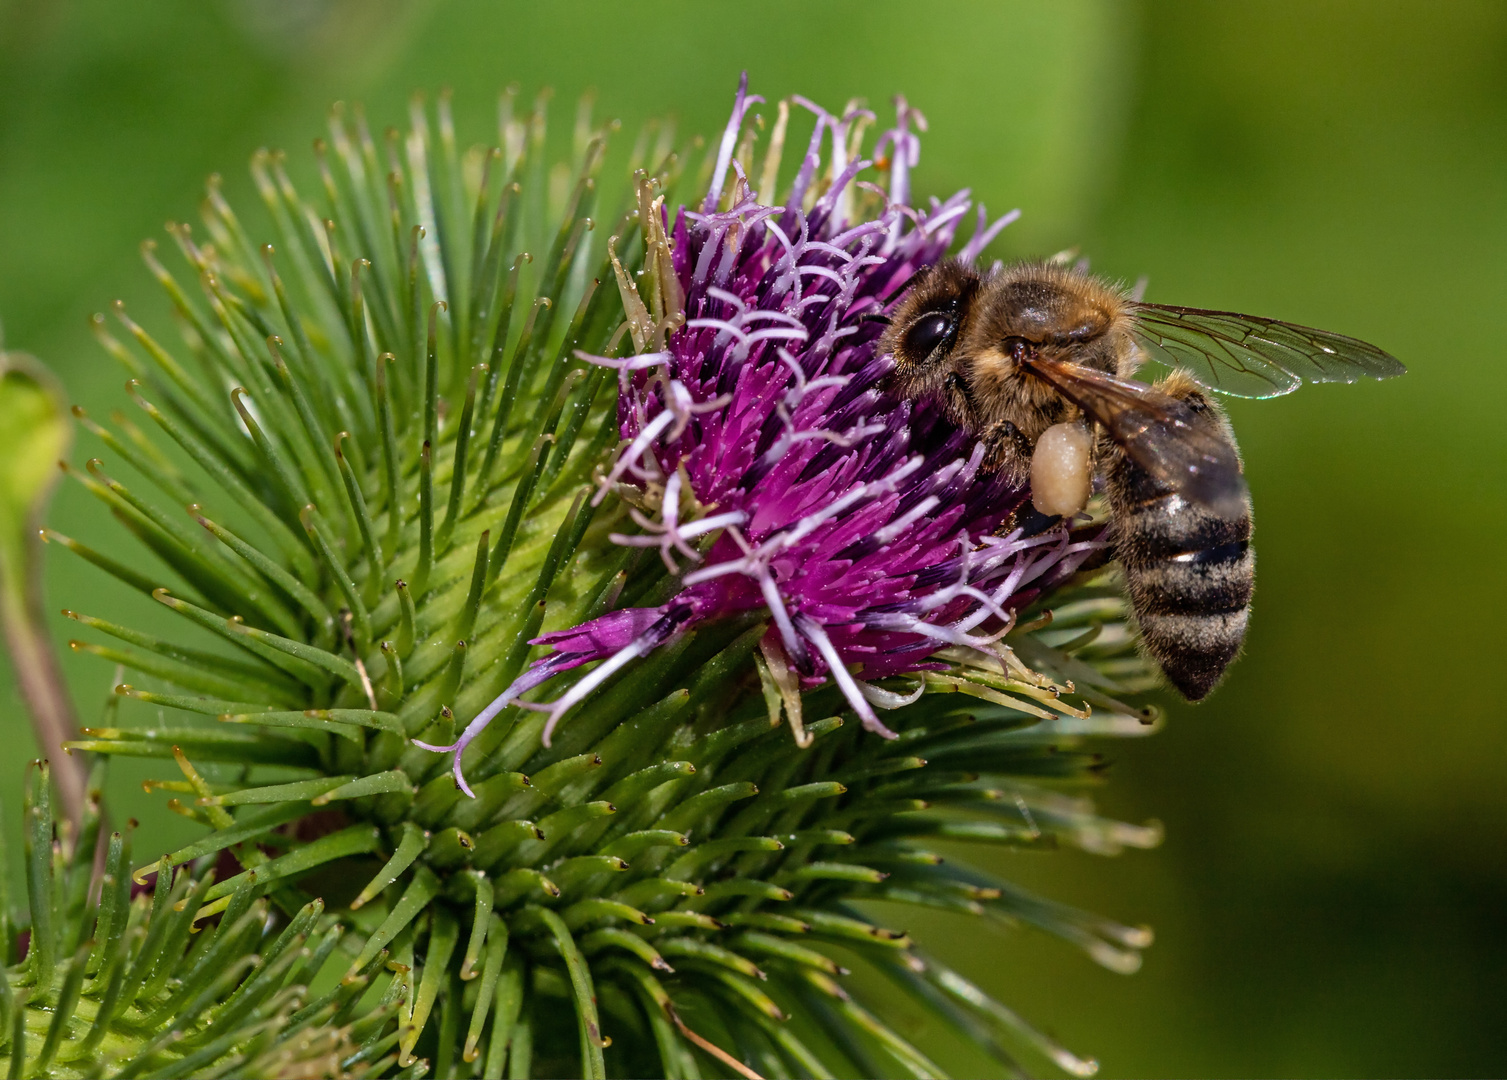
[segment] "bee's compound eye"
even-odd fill
[[[906,347],[913,357],[920,358],[928,356],[947,339],[952,330],[952,318],[944,313],[932,313],[924,316],[913,325],[906,335]]]

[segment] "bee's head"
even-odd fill
[[[900,398],[918,398],[938,393],[955,370],[953,351],[972,314],[973,303],[982,282],[976,272],[956,261],[947,261],[922,270],[910,283],[906,294],[891,317],[890,325],[880,343],[880,352],[893,354],[895,366],[887,378],[885,389]]]

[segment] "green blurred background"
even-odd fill
[[[233,202],[248,204],[244,162],[259,144],[306,149],[332,99],[363,99],[376,123],[400,122],[410,90],[453,85],[463,134],[485,135],[500,84],[554,85],[560,121],[582,88],[599,88],[599,111],[636,122],[672,110],[686,132],[719,130],[740,68],[768,98],[799,92],[835,107],[858,95],[881,108],[902,91],[931,119],[916,183],[928,194],[969,186],[994,209],[1026,211],[995,247],[1002,256],[1080,247],[1109,275],[1150,278],[1150,299],[1271,314],[1376,340],[1410,364],[1406,379],[1233,405],[1259,516],[1260,584],[1247,654],[1221,692],[1199,709],[1175,708],[1163,734],[1121,748],[1102,802],[1117,815],[1166,822],[1165,846],[1110,861],[1079,854],[1018,854],[1000,868],[1047,892],[1159,932],[1139,975],[1113,976],[1053,940],[961,922],[918,926],[941,953],[1113,1076],[1498,1076],[1507,1064],[1507,689],[1500,615],[1507,607],[1507,434],[1507,6],[1461,2],[1035,3],[484,3],[468,0],[0,1],[0,309],[7,345],[41,355],[93,413],[120,406],[120,372],[91,343],[84,320],[114,297],[161,310],[134,248],[168,219],[193,217],[206,173],[223,170]],[[155,614],[81,562],[51,558],[48,600],[139,623]],[[14,829],[21,772],[32,743],[9,670],[0,671],[0,731],[15,751],[0,768],[0,807]],[[78,491],[63,489],[49,517],[61,531],[102,539],[117,535]],[[67,670],[86,722],[97,713],[112,674],[97,660],[69,657]],[[117,778],[117,813],[137,813],[161,836],[190,830]],[[970,1049],[921,1032],[923,1043],[963,1074],[985,1068]]]

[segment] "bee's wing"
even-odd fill
[[[1383,380],[1406,372],[1400,361],[1375,346],[1347,336],[1259,317],[1228,312],[1140,303],[1136,307],[1136,337],[1153,359],[1185,371],[1203,387],[1234,396],[1263,399],[1294,391],[1303,381],[1353,383],[1363,376]]]
[[[1190,500],[1201,503],[1226,516],[1241,511],[1246,490],[1237,451],[1211,424],[1201,423],[1188,405],[1143,383],[1118,378],[1072,362],[1034,357],[1024,366],[1082,409],[1092,419],[1102,425],[1128,456],[1152,476]]]

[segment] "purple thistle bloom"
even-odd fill
[[[784,205],[760,205],[733,150],[750,104],[744,77],[720,149],[710,189],[699,211],[681,208],[672,226],[657,204],[644,216],[647,247],[664,235],[668,252],[659,291],[680,303],[656,323],[625,275],[619,277],[639,353],[626,359],[582,357],[620,372],[618,416],[624,446],[595,498],[626,494],[641,534],[612,536],[619,545],[655,547],[682,587],[661,607],[622,610],[534,640],[553,647],[472,721],[456,743],[436,751],[455,751],[455,779],[469,793],[459,765],[462,751],[509,704],[546,711],[545,746],[560,718],[616,672],[697,624],[726,616],[765,611],[771,621],[762,652],[799,737],[798,689],[834,681],[869,731],[894,737],[876,713],[919,698],[871,685],[886,677],[937,668],[932,654],[951,645],[988,649],[1013,626],[1013,611],[1075,570],[1098,543],[1072,542],[1063,528],[1032,537],[999,532],[1028,492],[980,469],[984,450],[928,404],[894,399],[880,388],[894,360],[877,352],[884,314],[915,273],[945,257],[970,206],[966,190],[923,209],[910,206],[908,185],[925,119],[898,99],[896,128],[881,135],[874,156],[889,151],[889,191],[858,180],[873,162],[848,158],[859,111],[837,117],[797,98],[818,117],[809,147]],[[563,671],[602,661],[552,703],[522,702],[519,697]],[[955,255],[971,262],[1018,211],[990,224],[979,205],[976,231]],[[829,184],[813,202],[823,144],[830,135]]]

